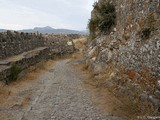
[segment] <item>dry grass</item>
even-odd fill
[[[36,83],[38,79],[37,78],[44,72],[48,70],[53,66],[54,62],[53,60],[49,60],[40,63],[34,66],[32,66],[24,72],[25,74],[24,76],[13,82],[12,82],[8,85],[1,85],[0,88],[0,107],[8,108],[15,105],[17,102],[18,100],[20,105],[20,106],[25,107],[29,104],[30,98],[31,94],[32,96],[32,91],[26,92],[24,93],[26,94],[22,94],[22,92],[27,91],[31,88],[32,88],[34,83]],[[21,94],[23,95],[18,95]]]
[[[27,96],[23,99],[21,103],[22,107],[27,107],[28,106],[31,99],[30,95]]]
[[[81,52],[77,52],[73,54],[72,53],[71,60],[81,60],[79,59],[83,58],[83,53]]]
[[[87,76],[87,78],[84,82],[86,86],[86,88],[88,88],[92,91],[95,96],[95,104],[100,105],[104,111],[105,110],[108,113],[110,113],[114,115],[122,116],[127,119],[134,120],[138,119],[137,118],[137,116],[147,116],[156,115],[156,113],[153,108],[149,103],[140,102],[138,98],[137,100],[136,97],[134,100],[126,96],[122,93],[120,93],[118,89],[114,87],[112,87],[108,88],[108,87],[106,84],[107,80],[112,80],[116,74],[117,70],[115,69],[113,65],[109,65],[107,70],[102,73],[98,76],[98,80],[95,76],[92,72],[92,71],[88,69],[88,65],[82,64],[76,65],[76,67],[82,71],[85,76]],[[134,91],[134,92],[138,94],[139,91]],[[130,87],[129,85],[128,87]],[[131,87],[130,89],[132,89]]]
[[[31,66],[28,70],[27,68],[26,74],[22,77],[24,78],[19,78],[21,79],[17,80],[18,85],[19,83],[19,82],[23,81],[21,82],[28,80],[33,80],[38,79],[36,78],[40,76],[38,75],[40,75],[47,70],[49,70],[52,66],[54,62],[52,61],[54,60],[48,60],[46,63],[45,61],[40,63],[35,66]]]
[[[117,98],[110,89],[106,88],[105,84],[105,80],[103,79],[111,77],[112,77],[113,73],[113,69],[110,70],[107,75],[106,75],[101,78],[102,79],[96,80],[94,74],[88,69],[88,65],[80,64],[75,66],[75,67],[79,69],[87,78],[88,79],[84,80],[85,86],[87,88],[91,91],[94,97],[94,102],[96,105],[97,106],[101,107],[101,109],[108,113],[108,114],[112,116],[112,115],[121,116],[127,119],[129,118],[131,119],[128,112],[124,107],[124,105],[122,101],[118,99]],[[108,75],[109,75],[109,77],[107,76]]]
[[[85,53],[84,49],[85,50],[86,49],[87,41],[87,37],[81,37],[81,38],[73,40],[75,45],[75,48],[79,50],[78,52],[74,53],[71,57],[72,60],[80,60],[82,57],[83,59],[83,57]]]
[[[87,39],[86,37],[81,37],[81,38],[73,40],[76,48],[80,49],[84,49],[82,48],[86,47]]]
[[[88,42],[87,37],[81,37],[81,38],[73,40],[74,43],[76,48],[80,50],[78,51],[82,51],[81,52],[86,48],[87,42],[87,40]]]
[[[153,109],[152,105],[151,105],[148,103],[140,102],[140,100],[136,97],[131,99],[130,97],[125,95],[122,93],[116,88],[118,86],[114,86],[110,88],[106,85],[107,80],[111,80],[112,81],[117,74],[121,76],[123,79],[120,81],[123,87],[123,84],[126,84],[128,76],[133,80],[135,81],[135,74],[133,71],[129,71],[128,74],[124,73],[124,70],[117,70],[113,65],[109,65],[107,70],[97,76],[94,75],[91,70],[87,69],[89,68],[89,66],[84,64],[80,64],[75,66],[82,71],[85,76],[87,76],[87,80],[84,81],[84,84],[85,82],[87,88],[91,89],[91,92],[92,90],[94,95],[97,94],[98,96],[99,97],[95,97],[95,101],[100,105],[101,105],[103,109],[104,109],[108,112],[112,113],[116,115],[124,116],[131,120],[136,120],[137,118],[137,116],[142,116],[146,115],[147,116],[156,115],[156,113]],[[83,49],[84,51],[86,42],[86,40],[84,43],[80,41],[76,41],[77,46],[82,49],[81,51],[75,54],[74,53],[73,60],[77,60],[81,59],[84,55]],[[152,85],[153,88],[154,86],[154,82],[155,82],[154,78],[149,76],[149,74],[145,74],[148,72],[146,71],[140,71],[142,72],[138,74],[143,74],[143,77],[151,79],[150,80],[148,84],[147,82],[147,86]],[[140,91],[136,89],[136,90],[132,88],[134,86],[128,86],[130,90],[131,90],[136,94],[140,94],[141,91]]]

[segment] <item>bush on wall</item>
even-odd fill
[[[14,63],[13,63],[11,67],[11,74],[10,79],[12,80],[16,80],[17,79],[19,74],[21,71],[21,67]]]
[[[93,6],[95,11],[96,11],[97,16],[96,17],[89,20],[88,27],[90,32],[90,36],[91,35],[95,34],[96,30],[98,30],[102,33],[104,34],[105,33],[110,33],[111,30],[114,25],[115,25],[116,21],[116,10],[114,5],[108,2],[105,2],[105,1],[101,3],[100,4],[96,2],[95,3]]]

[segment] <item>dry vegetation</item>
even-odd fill
[[[76,68],[80,68],[79,69],[83,74],[83,75],[87,77],[88,78],[84,81],[86,88],[88,88],[93,93],[95,101],[94,101],[97,106],[99,106],[106,112],[110,115],[122,116],[127,119],[130,118],[131,120],[131,118],[128,113],[128,112],[125,108],[123,103],[124,102],[118,99],[117,98],[110,89],[106,88],[105,83],[104,79],[103,81],[104,75],[101,80],[96,80],[95,81],[94,76],[90,70],[88,70],[88,66],[83,64],[80,64],[75,66]]]
[[[17,107],[21,107],[21,108],[25,107],[29,104],[32,94],[33,85],[36,84],[36,83],[38,79],[37,79],[41,74],[47,70],[49,70],[53,64],[54,63],[53,60],[48,60],[47,62],[45,61],[40,63],[35,66],[30,67],[30,68],[25,71],[24,72],[25,75],[17,80],[13,82],[12,81],[9,85],[5,85],[1,84],[0,89],[0,109]],[[1,120],[1,116],[0,118]]]
[[[97,77],[93,74],[91,70],[88,69],[88,65],[82,64],[78,64],[80,65],[76,65],[83,73],[83,74],[87,76],[88,80],[84,81],[87,87],[91,89],[94,93],[94,94],[99,96],[95,96],[95,102],[96,102],[103,107],[102,108],[108,112],[114,114],[112,115],[117,115],[127,117],[127,119],[133,120],[137,119],[137,116],[156,116],[157,114],[152,105],[146,102],[141,103],[139,99],[135,97],[135,99],[134,100],[128,97],[119,91],[115,86],[111,87],[108,87],[107,82],[109,80],[115,79],[114,78],[115,73],[116,75],[116,70],[111,64],[109,67],[104,73],[102,73]],[[139,91],[134,89],[135,90],[134,92],[138,94],[139,94]],[[128,86],[130,90],[133,86]]]
[[[82,37],[78,39],[75,39],[73,40],[76,48],[80,49],[84,49],[86,47],[87,39],[86,37]]]
[[[77,60],[83,57],[84,53],[84,51],[86,48],[87,41],[87,37],[82,37],[78,39],[74,39],[73,41],[75,45],[75,48],[78,49],[78,52],[74,53],[71,58],[75,60]]]
[[[153,108],[150,104],[146,103],[142,102],[144,103],[139,102],[139,100],[135,98],[134,100],[124,95],[123,93],[117,91],[119,90],[115,87],[111,87],[109,88],[106,83],[108,83],[106,81],[112,80],[117,73],[117,71],[114,67],[113,65],[109,65],[107,70],[97,76],[94,75],[90,69],[89,71],[89,66],[85,64],[76,64],[75,67],[82,71],[82,72],[88,79],[84,81],[86,88],[90,88],[93,93],[95,97],[95,104],[96,104],[102,107],[103,111],[104,110],[111,115],[116,115],[125,117],[126,119],[135,120],[137,119],[137,116],[148,116],[155,115],[157,114],[153,112]],[[86,47],[86,40],[83,40],[83,42],[77,40],[76,42],[78,43],[77,46],[82,49],[81,51],[77,53],[72,56],[73,60],[79,60],[84,56],[84,52],[83,51]],[[134,74],[132,71],[128,73],[132,79],[134,77],[135,72]],[[135,93],[138,92],[140,91],[135,91]],[[132,86],[127,86],[130,87]]]
[[[108,76],[112,77],[114,74],[114,69],[111,65],[110,67],[112,68],[108,71],[107,70],[105,75],[105,72],[101,77],[101,79],[97,80],[94,79],[95,76],[94,75],[88,68],[89,66],[85,64],[77,64],[73,66],[77,68],[83,73],[83,75],[88,78],[85,80],[84,81],[86,88],[93,92],[92,93],[94,97],[95,101],[94,101],[97,106],[99,106],[106,112],[111,116],[113,115],[122,116],[126,118],[126,119],[129,118],[128,113],[129,112],[126,112],[122,101],[118,100],[115,96],[110,90],[106,88],[104,79],[108,77]],[[84,52],[82,52],[86,49],[87,39],[85,38],[81,38],[83,39],[78,39],[75,43],[77,48],[81,49],[80,51],[76,53],[72,56],[72,60],[76,61],[82,59],[80,58],[84,57]]]

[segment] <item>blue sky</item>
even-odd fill
[[[91,13],[92,7],[94,0],[0,0],[0,29],[12,29],[16,30],[23,29],[38,27],[50,26],[54,28],[62,28],[78,30],[85,30]]]

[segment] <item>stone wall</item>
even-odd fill
[[[27,51],[32,50],[39,47],[44,47],[44,39],[41,34],[30,33],[26,33],[20,32],[22,33],[8,31],[6,32],[0,33],[0,59],[2,59],[16,55],[20,54]]]
[[[107,1],[115,6],[116,10],[116,25],[113,26],[112,30],[109,34],[105,35],[99,32],[98,28],[95,33],[96,38],[90,40],[88,48],[87,58],[87,63],[94,73],[96,79],[102,73],[109,70],[110,71],[109,78],[106,78],[106,83],[117,88],[120,93],[123,93],[128,96],[134,99],[138,98],[142,101],[147,101],[152,103],[156,108],[160,109],[160,1],[158,0],[99,0],[98,4],[103,4],[104,1]],[[96,10],[92,10],[92,19],[99,15]]]
[[[46,60],[49,59],[48,52],[49,54],[49,49],[46,47],[40,47],[33,50],[29,51],[23,53],[9,58],[10,59],[5,59],[0,61],[0,82],[7,83],[7,84],[11,81],[17,79],[13,79],[13,75],[14,75],[18,74],[17,75],[18,78],[18,75],[20,73],[31,66],[35,66],[36,64]],[[16,72],[15,74],[16,68],[13,69],[13,65],[15,65],[20,70],[19,73],[17,74]]]
[[[80,37],[80,35],[73,34],[67,35],[61,35],[63,34],[56,35],[52,34],[46,35],[31,33],[22,33],[7,31],[8,32],[4,32],[0,33],[0,82],[2,81],[6,83],[7,83],[12,80],[12,75],[17,73],[17,70],[13,70],[14,65],[18,67],[17,69],[20,69],[21,72],[31,66],[35,65],[40,62],[50,58],[53,58],[55,54],[56,55],[61,55],[73,53],[75,50],[73,39],[76,39]]]
[[[73,34],[66,35],[64,34],[48,34],[50,35],[46,35],[45,38],[46,38],[45,41],[47,47],[48,45],[50,49],[50,53],[52,56],[57,55],[61,55],[73,53],[75,51],[75,47],[73,41],[73,40],[81,37],[81,35]]]

